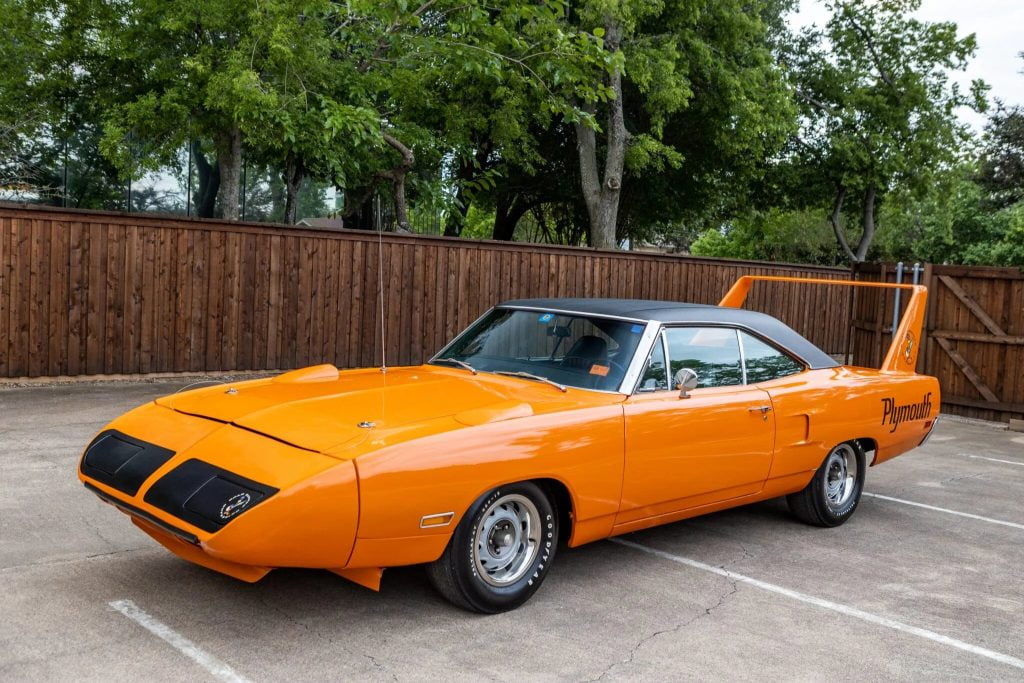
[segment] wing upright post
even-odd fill
[[[746,275],[739,278],[720,301],[718,305],[724,307],[741,308],[753,284],[756,281],[784,282],[836,286],[842,286],[909,290],[911,295],[880,369],[884,372],[903,373],[914,373],[920,348],[921,333],[923,328],[926,310],[927,288],[921,285],[853,281],[849,280],[771,276],[758,276]]]

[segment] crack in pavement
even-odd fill
[[[369,660],[373,665],[380,673],[389,675],[393,681],[398,681],[398,678],[396,674],[392,672],[388,672],[383,665],[379,663],[377,659],[373,655],[367,654],[363,654],[363,657]]]
[[[123,549],[108,552],[96,553],[80,557],[60,559],[47,560],[3,567],[0,567],[0,573],[22,569],[28,569],[38,567],[45,567],[66,564],[70,564],[111,557],[128,553],[133,553],[145,551],[156,551],[161,549],[149,546],[144,547]]]
[[[271,603],[263,598],[259,598],[260,604],[283,617],[288,622],[300,628],[320,640],[340,649],[349,655],[360,656],[369,660],[375,669],[383,674],[388,674],[396,682],[398,678],[396,674],[388,672],[384,666],[374,656],[367,654],[358,654],[319,629],[311,626],[294,616],[282,607]]]
[[[626,657],[608,666],[598,677],[590,679],[586,683],[595,683],[604,679],[611,674],[614,669],[627,666],[633,663],[638,651],[645,645],[661,635],[676,633],[698,621],[710,615],[715,610],[722,606],[727,600],[738,592],[738,582],[731,579],[726,579],[729,584],[729,589],[720,594],[716,602],[691,618],[672,627],[654,632],[638,641],[630,650]]]

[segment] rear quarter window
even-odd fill
[[[741,332],[746,375],[748,384],[763,382],[799,373],[804,369],[803,364],[784,352],[745,332]]]

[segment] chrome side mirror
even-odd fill
[[[679,398],[688,398],[690,390],[695,389],[699,383],[699,379],[697,374],[694,370],[687,368],[683,368],[675,373],[674,380],[674,387],[680,390]]]

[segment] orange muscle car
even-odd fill
[[[324,364],[263,379],[188,391],[157,399],[114,420],[86,447],[78,474],[89,489],[124,512],[153,539],[186,560],[250,582],[278,567],[323,568],[376,590],[384,568],[423,563],[437,590],[456,605],[486,613],[520,606],[540,586],[558,550],[660,524],[783,495],[799,520],[826,527],[844,523],[858,506],[867,468],[918,446],[931,432],[940,406],[937,380],[914,373],[926,294],[924,286],[898,285],[912,294],[881,369],[844,366],[771,316],[740,309],[752,282],[774,278],[745,276],[738,281],[718,306],[612,299],[554,299],[510,301],[494,307],[422,366],[345,370]],[[818,286],[891,286],[866,283],[795,279]]]

